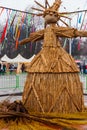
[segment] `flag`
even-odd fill
[[[82,16],[82,12],[80,15],[78,12],[77,19],[76,27],[78,30],[79,24],[81,24]]]
[[[16,12],[13,16],[8,29],[11,33],[11,34],[13,38],[14,32],[13,26],[12,26],[16,17]]]
[[[24,24],[25,15],[24,13],[21,19],[21,24],[19,28],[18,26],[18,30],[16,40],[16,50],[18,47],[18,41],[19,39],[22,26],[23,22]]]
[[[17,20],[17,23],[15,29],[15,36],[14,36],[16,40],[17,36],[18,30],[19,23],[20,25],[21,17],[22,13],[20,11],[19,16]],[[18,16],[18,11],[17,14]]]
[[[84,26],[84,30],[86,30],[87,24],[87,22]]]
[[[3,30],[3,32],[0,39],[0,43],[2,43],[6,35],[7,31],[8,23],[9,19],[9,15],[11,11],[12,10],[6,10],[7,14],[7,20]],[[9,11],[9,12],[8,13],[8,11]]]
[[[7,18],[6,24],[3,30],[3,32],[0,39],[0,44],[4,39],[5,37],[8,24],[8,20]]]
[[[78,30],[78,22],[79,18],[79,14],[78,12],[77,19],[76,27]]]
[[[32,14],[28,14],[27,16],[28,20],[28,27],[30,25],[31,15]]]
[[[78,23],[81,23],[82,17],[82,13],[81,13],[78,19]]]
[[[79,52],[81,47],[81,43],[82,41],[80,37],[77,47],[77,48]]]
[[[17,35],[16,44],[16,50],[18,47],[18,41],[20,34],[20,30],[19,30]]]
[[[16,16],[16,12],[14,11],[12,11],[9,17],[9,21],[8,25],[9,23],[8,30],[9,30],[13,23]]]
[[[1,15],[4,10],[4,9],[3,7],[0,13],[0,17]]]

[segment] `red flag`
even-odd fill
[[[8,24],[8,20],[7,19],[6,23],[5,27],[4,27],[2,35],[0,39],[0,44],[4,39],[5,37]]]
[[[78,51],[80,51],[80,46],[82,41],[81,38],[80,39],[77,46]]]

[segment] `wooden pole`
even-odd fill
[[[47,9],[47,0],[45,0],[45,9]],[[44,25],[44,28],[46,28],[46,22]]]
[[[72,48],[71,41],[71,37],[69,40],[69,53],[71,56],[72,52]],[[69,20],[69,26],[71,26],[71,20]]]

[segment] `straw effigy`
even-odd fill
[[[83,91],[82,84],[80,81],[79,76],[79,71],[75,62],[71,55],[70,55],[62,48],[60,44],[59,37],[69,37],[69,38],[81,36],[87,36],[87,32],[81,31],[76,30],[78,29],[70,28],[63,20],[63,23],[68,27],[61,27],[56,25],[56,24],[59,19],[60,21],[62,16],[61,13],[58,13],[57,10],[62,2],[60,0],[56,0],[52,7],[50,7],[44,11],[43,16],[45,20],[46,25],[50,24],[44,29],[30,34],[29,38],[25,39],[24,40],[20,42],[20,44],[24,44],[31,41],[32,42],[39,40],[44,38],[44,41],[42,50],[38,53],[30,64],[26,68],[26,72],[27,70],[28,74],[24,89],[23,96],[23,102],[26,107],[29,111],[38,112],[49,113],[47,112],[72,113],[80,112],[84,111]]]
[[[70,55],[62,48],[60,44],[59,37],[69,37],[69,38],[81,36],[87,36],[87,32],[83,31],[79,31],[73,28],[69,28],[67,24],[63,21],[63,23],[68,27],[58,27],[56,24],[57,20],[61,20],[59,16],[63,13],[58,13],[57,10],[61,4],[61,0],[56,0],[52,7],[49,6],[48,1],[47,3],[49,7],[49,9],[45,9],[44,13],[42,14],[45,19],[46,24],[50,24],[46,28],[46,29],[33,33],[26,39],[25,39],[19,43],[22,44],[26,43],[30,41],[33,42],[44,38],[43,48],[42,49],[35,57],[32,61],[32,62],[26,65],[26,70],[28,73],[24,89],[23,96],[23,102],[21,101],[14,101],[13,103],[7,102],[0,103],[0,130],[54,130],[83,130],[87,129],[87,108],[85,108],[83,98],[83,92],[82,83],[80,82],[79,75],[79,71],[75,62],[71,55]],[[35,2],[43,8],[44,8],[42,5],[35,1]]]
[[[44,34],[44,41],[43,48],[40,52],[34,59],[31,63],[26,69],[27,72],[29,72],[27,78],[23,94],[23,101],[25,105],[29,110],[29,111],[46,112],[59,112],[66,113],[79,112],[83,111],[84,108],[83,97],[82,85],[80,81],[78,73],[79,71],[75,63],[73,58],[61,47],[56,35],[53,30],[53,25],[52,27],[46,28]]]

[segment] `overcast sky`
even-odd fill
[[[33,6],[36,6],[36,2],[35,4],[34,0],[0,0],[0,6],[2,6],[10,8],[24,11],[27,7],[30,8]],[[64,12],[68,11],[69,12],[70,11],[83,10],[87,9],[87,0],[75,0],[77,1],[73,0],[62,0],[62,3],[60,8],[60,12],[66,11]],[[76,25],[77,19],[77,15],[79,14],[75,15],[72,17],[71,15],[72,20],[71,23],[72,27],[74,25]],[[35,0],[38,2],[42,4],[42,5],[46,5],[44,4],[45,2],[45,0]],[[5,18],[4,12],[1,18],[0,16],[0,23],[3,23],[3,18]],[[52,3],[56,0],[48,0],[49,4],[52,5]]]
[[[26,7],[35,5],[34,0],[0,0],[0,6],[4,6],[7,7],[21,10],[25,10]],[[77,8],[83,9],[87,9],[87,5],[86,7],[87,3],[86,5],[87,1],[87,0],[75,0],[77,1],[71,0],[62,0],[62,3],[61,7],[63,10],[65,6],[67,11],[72,11],[77,10]],[[46,0],[35,0],[37,1],[43,4],[44,4],[44,1]],[[48,1],[50,4],[56,0],[48,0]]]

